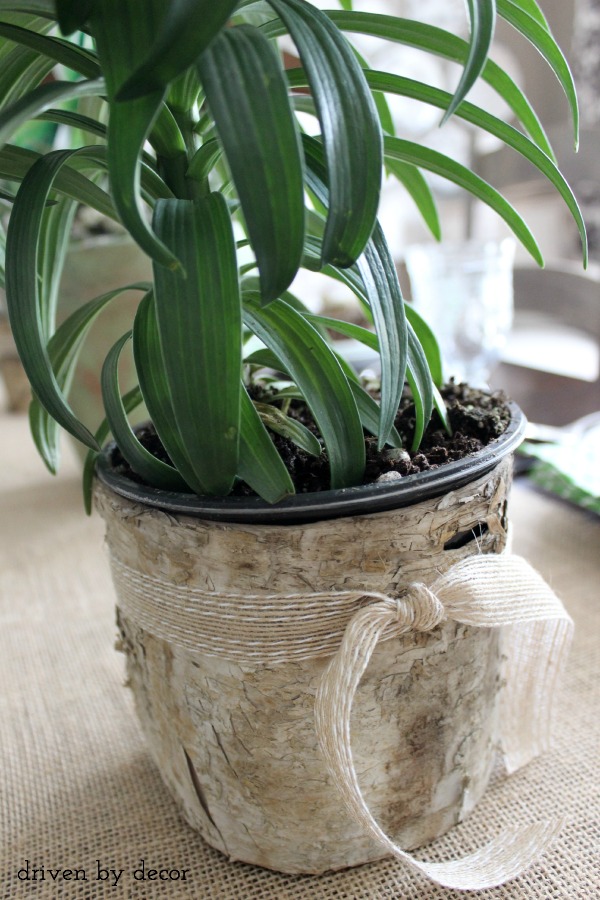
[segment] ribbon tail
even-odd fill
[[[491,841],[473,853],[458,859],[441,863],[423,862],[402,851],[393,854],[413,867],[441,886],[458,890],[479,890],[495,887],[503,884],[525,871],[555,839],[566,823],[564,819],[556,819],[519,828],[508,828]]]
[[[504,688],[501,695],[500,718],[500,740],[504,765],[509,774],[514,772],[550,748],[554,710],[554,701],[560,681],[572,638],[573,626],[569,618],[505,626],[501,629],[501,650],[504,661]]]
[[[573,632],[573,623],[556,594],[526,560],[510,554],[490,554],[464,559],[435,581],[431,588],[443,603],[449,618],[474,626],[500,628],[504,686],[500,702],[500,740],[506,772],[512,773],[549,748],[552,725],[554,700],[569,650]]]

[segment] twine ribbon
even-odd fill
[[[350,724],[353,699],[362,676],[376,646],[384,635],[401,634],[409,630],[429,631],[446,618],[468,625],[502,628],[502,650],[506,657],[506,682],[501,711],[501,743],[508,772],[514,771],[546,748],[549,742],[553,693],[572,637],[572,622],[556,595],[524,559],[509,555],[481,555],[460,561],[428,587],[422,584],[411,584],[401,600],[387,599],[358,611],[347,628],[341,646],[322,677],[315,703],[316,730],[323,755],[349,813],[389,853],[443,887],[467,890],[478,890],[502,884],[524,871],[555,838],[565,822],[560,819],[506,830],[476,852],[460,859],[441,863],[423,862],[401,849],[382,831],[365,804],[354,767],[350,739]]]
[[[399,847],[383,832],[368,810],[357,779],[350,742],[351,711],[356,690],[377,644],[412,630],[429,632],[447,618],[472,627],[501,628],[501,651],[505,660],[505,683],[501,696],[501,744],[506,771],[513,772],[549,747],[553,699],[572,637],[573,623],[553,591],[526,561],[509,553],[471,556],[455,564],[429,586],[413,582],[398,598],[366,590],[330,591],[302,594],[239,594],[206,590],[190,585],[176,586],[144,573],[142,577],[114,556],[111,562],[123,612],[155,636],[193,651],[249,663],[281,663],[327,655],[332,657],[322,677],[315,701],[315,728],[324,759],[349,813],[386,851],[441,886],[465,890],[477,890],[500,885],[524,871],[553,840],[565,822],[561,819],[508,829],[479,850],[463,858],[442,863],[422,862]]]

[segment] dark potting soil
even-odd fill
[[[441,390],[447,409],[451,433],[446,432],[438,413],[434,412],[418,451],[411,450],[415,426],[415,408],[410,394],[405,392],[394,424],[402,439],[402,451],[389,447],[378,453],[376,438],[365,433],[365,441],[367,461],[363,483],[373,483],[382,476],[392,477],[387,473],[396,473],[402,477],[435,468],[470,455],[482,449],[505,431],[510,419],[506,396],[500,392],[487,394],[466,385],[450,382]],[[285,438],[269,432],[289,471],[297,492],[301,493],[327,490],[330,485],[326,450],[318,458],[310,455]],[[160,460],[171,462],[152,425],[140,426],[135,432],[142,444]],[[292,401],[287,413],[320,437],[317,427],[307,407],[298,401]],[[116,448],[111,461],[118,472],[137,482],[143,483],[142,479],[134,473]],[[232,494],[239,496],[251,496],[255,493],[242,481],[236,483]],[[254,388],[254,399],[266,402],[270,399],[268,389]]]

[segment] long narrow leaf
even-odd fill
[[[62,392],[67,394],[76,364],[84,341],[97,318],[110,302],[124,292],[130,290],[147,290],[149,286],[142,283],[135,283],[106,293],[89,301],[74,311],[61,325],[53,335],[48,344],[48,355],[58,384]],[[59,431],[58,426],[34,395],[29,412],[30,424],[35,444],[51,472],[55,473],[58,467],[59,453]]]
[[[495,0],[467,0],[471,27],[468,56],[459,83],[441,122],[446,122],[458,107],[479,77],[487,61],[493,39],[496,17],[496,5]]]
[[[534,19],[543,27],[547,30],[549,30],[549,26],[544,14],[535,0],[514,0],[515,4]]]
[[[55,82],[44,84],[33,90],[10,106],[4,108],[0,114],[0,146],[4,145],[19,127],[55,103],[70,98],[98,95],[104,91],[104,84],[102,80],[97,81],[73,82]]]
[[[226,200],[218,193],[197,201],[176,200],[160,201],[156,205],[153,223],[157,233],[168,247],[176,248],[188,275],[184,276],[154,264],[156,306],[162,352],[176,422],[190,462],[205,493],[218,496],[229,493],[237,471],[239,443],[241,379],[241,305],[234,237]]]
[[[224,26],[237,4],[237,0],[175,0],[170,5],[158,32],[159,38],[150,45],[147,55],[119,91],[118,99],[134,99],[156,90],[160,90],[194,63]]]
[[[6,42],[4,46],[12,47],[11,51],[3,54],[0,67],[0,95],[2,105],[8,105],[21,97],[31,89],[44,81],[55,65],[53,60],[45,56],[41,56],[33,49],[27,47]],[[46,23],[41,19],[34,19],[29,24],[29,30],[44,33],[51,28],[52,23]]]
[[[59,285],[70,240],[71,230],[77,207],[76,203],[69,198],[61,197],[51,204],[48,204],[42,217],[38,247],[38,286],[40,302],[40,316],[45,335],[48,339],[54,332],[55,327]]]
[[[84,176],[72,169],[68,164],[58,174],[53,185],[54,189],[73,199],[86,204],[111,219],[118,219],[116,211],[108,194]],[[11,181],[22,182],[35,163],[43,157],[39,154],[24,148],[8,145],[0,150],[0,177]]]
[[[0,22],[0,36],[32,49],[38,53],[46,56],[55,63],[59,63],[88,78],[94,79],[100,76],[100,68],[92,53],[74,44],[55,37],[44,35],[30,29],[4,22]]]
[[[143,146],[161,109],[164,90],[157,90],[137,100],[119,103],[115,101],[115,96],[123,83],[144,55],[160,24],[163,4],[157,0],[148,0],[144,5],[144,15],[140,16],[139,4],[134,0],[103,0],[93,6],[90,17],[90,24],[96,43],[99,59],[105,76],[110,108],[108,140],[108,162],[112,191],[120,217],[132,237],[153,260],[169,268],[176,269],[181,267],[176,255],[158,240],[147,223],[140,192],[140,157]]]
[[[415,432],[412,447],[413,451],[418,450],[426,427],[431,417],[434,404],[434,386],[427,359],[413,328],[409,323],[408,332],[409,354],[409,363],[407,369],[407,379],[410,385],[416,412]]]
[[[363,428],[371,434],[377,437],[379,430],[379,422],[380,416],[379,405],[369,393],[356,381],[350,381],[350,386],[356,402]],[[392,426],[386,442],[387,445],[396,448],[402,448],[402,440],[396,428]]]
[[[69,128],[87,132],[106,141],[107,132],[107,128],[102,122],[81,113],[69,110],[53,109],[48,109],[37,116],[37,120],[52,122],[56,124],[65,125]]]
[[[59,25],[63,34],[68,35],[81,28],[85,23],[96,0],[56,0],[56,12]]]
[[[295,493],[293,482],[266,429],[247,392],[243,389],[241,407],[241,420],[240,457],[238,471],[239,477],[269,503],[275,503]]]
[[[143,398],[156,431],[169,457],[191,490],[199,494],[203,493],[203,487],[196,476],[177,427],[161,350],[153,293],[149,293],[141,302],[138,308],[134,322],[133,335],[133,350],[135,365]]]
[[[292,442],[309,454],[317,457],[321,455],[322,448],[316,436],[300,422],[282,412],[278,407],[271,404],[254,401],[254,405],[263,423],[267,428]]]
[[[412,142],[390,137],[385,139],[385,155],[393,159],[399,159],[430,171],[463,188],[488,205],[507,223],[515,235],[539,265],[543,266],[543,257],[535,239],[521,217],[504,197],[490,185],[463,165],[436,151]]]
[[[432,378],[436,387],[440,387],[443,380],[442,360],[439,345],[433,331],[421,316],[417,312],[411,304],[406,304],[405,309],[407,318],[425,355]]]
[[[261,279],[261,289],[265,303],[275,299],[290,285],[300,266],[304,233],[303,173],[297,126],[288,101],[285,78],[274,49],[257,29],[243,25],[225,31],[214,41],[199,61],[199,72],[241,204],[251,242],[257,258]]]
[[[88,446],[97,449],[93,436],[72,412],[55,377],[46,346],[46,341],[40,309],[37,275],[38,240],[46,201],[56,176],[66,161],[73,155],[73,151],[55,151],[36,161],[23,181],[14,204],[7,233],[6,264],[7,303],[15,342],[33,390],[44,407],[64,428]]]
[[[424,221],[436,241],[441,239],[441,229],[437,207],[431,190],[423,175],[417,167],[400,161],[387,159],[386,164],[387,171],[400,181],[412,198]]]
[[[577,150],[579,141],[579,114],[576,90],[572,74],[564,54],[547,28],[522,8],[522,5],[509,0],[497,0],[498,6],[498,13],[529,41],[530,41],[548,63],[563,89],[569,105],[573,125],[575,150]]]
[[[109,351],[102,369],[101,377],[102,395],[109,427],[122,454],[133,470],[149,484],[160,489],[171,491],[185,490],[186,484],[175,469],[152,455],[138,440],[129,424],[119,389],[118,364],[122,349],[131,338],[131,331],[117,341]]]
[[[221,157],[223,152],[221,146],[216,138],[212,138],[203,144],[195,154],[189,164],[186,174],[189,177],[201,182],[205,181],[216,163]]]
[[[461,38],[445,30],[420,22],[372,13],[335,11],[326,13],[336,25],[344,31],[357,32],[405,44],[448,59],[464,64],[467,59],[469,44]],[[524,94],[511,77],[495,62],[488,60],[481,73],[482,79],[491,86],[508,105],[530,136],[547,155],[554,159],[552,148],[538,117]],[[275,26],[270,26],[269,34],[280,31]]]
[[[456,112],[456,116],[488,132],[519,153],[540,171],[557,190],[565,202],[579,230],[583,250],[584,264],[587,265],[587,242],[585,224],[575,196],[564,177],[553,161],[532,141],[512,126],[465,100]],[[447,106],[450,96],[447,92],[411,79],[376,71],[369,71],[367,77],[371,86],[436,106],[443,109]]]
[[[55,16],[55,0],[0,0],[0,11],[16,12],[31,13],[53,19]]]
[[[416,424],[413,450],[417,450],[430,417],[434,403],[438,397],[437,389],[433,381],[427,357],[414,328],[409,321],[408,326],[408,358],[406,376],[411,388],[416,410]],[[380,347],[377,335],[362,327],[346,322],[318,317],[320,323],[334,328],[342,334],[360,341],[378,353]],[[364,288],[357,279],[346,282],[365,305],[368,301]],[[443,403],[440,399],[440,410],[443,418]],[[389,439],[393,440],[393,432]],[[434,367],[436,363],[434,355]]]
[[[364,437],[355,401],[348,382],[337,360],[328,345],[314,328],[295,310],[280,299],[261,309],[259,296],[255,293],[244,292],[244,320],[256,335],[279,357],[305,397],[323,437],[329,458],[332,488],[346,487],[360,482],[364,471],[365,459]]]
[[[93,486],[96,460],[99,455],[97,451],[89,450],[84,461],[82,481],[82,489],[85,513],[90,516],[92,510]],[[127,416],[142,404],[143,400],[139,386],[135,386],[122,397],[122,404]],[[98,446],[103,447],[111,433],[108,421],[105,417],[94,435]]]
[[[379,440],[381,449],[387,440],[397,412],[403,388],[407,361],[408,342],[403,300],[394,264],[381,227],[377,222],[363,254],[356,261],[356,267],[363,284],[373,316],[376,331],[381,347],[381,400]],[[323,179],[322,150],[319,142],[306,137],[304,142],[308,173],[307,182],[322,203],[327,201],[327,190]]]
[[[337,331],[349,338],[358,341],[378,353],[380,352],[379,342],[375,334],[364,328],[349,322],[313,314],[306,314],[306,318],[315,325],[319,325]],[[379,405],[362,387],[359,382],[350,380],[350,386],[355,398],[363,427],[373,435],[378,435],[379,431],[380,410]],[[393,425],[389,434],[386,443],[394,447],[402,447],[402,441],[399,434]]]
[[[327,222],[323,243],[323,262],[344,266],[351,265],[363,251],[375,224],[380,195],[382,163],[381,130],[377,109],[360,65],[346,40],[323,13],[303,0],[270,0],[271,5],[286,25],[295,43],[307,74],[321,126],[328,177],[329,199]]]
[[[332,347],[333,352],[345,375],[355,400],[362,427],[371,434],[377,435],[379,430],[380,412],[379,404],[362,388],[357,375],[339,353]],[[347,322],[327,318],[304,311],[303,316],[321,332],[326,328],[332,328],[349,337],[359,340],[378,352],[379,346],[376,335],[360,327]],[[246,359],[247,363],[254,363],[288,374],[285,366],[271,350],[258,350]],[[301,393],[293,383],[291,387],[280,392],[274,399],[282,399],[286,397],[293,399],[304,399]],[[395,427],[392,427],[387,443],[394,447],[402,447],[402,441]]]

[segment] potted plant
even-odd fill
[[[485,790],[498,738],[502,658],[520,654],[531,635],[498,628],[534,619],[557,651],[568,640],[569,620],[557,600],[525,563],[504,554],[511,453],[521,438],[524,418],[514,406],[487,396],[478,411],[455,385],[443,400],[439,354],[432,332],[403,302],[392,258],[376,218],[383,167],[400,179],[437,237],[438,215],[423,170],[458,183],[497,211],[539,263],[541,253],[523,220],[495,190],[458,162],[395,134],[385,95],[398,94],[434,105],[498,136],[537,167],[563,196],[586,242],[582,217],[533,110],[508,75],[488,59],[497,12],[545,55],[568,96],[576,127],[576,103],[571,75],[535,0],[469,2],[470,41],[419,22],[343,9],[324,13],[305,0],[148,2],[132,0],[0,0],[0,49],[11,62],[0,75],[0,177],[15,186],[6,244],[6,286],[12,329],[35,396],[30,413],[34,438],[50,470],[57,470],[59,426],[91,448],[84,478],[88,507],[96,464],[95,502],[105,518],[130,681],[153,754],[189,822],[230,857],[290,872],[318,872],[395,854],[445,885],[483,887],[503,881],[532,858],[532,840],[523,838],[509,859],[502,841],[485,850],[488,862],[424,866],[404,852],[442,833],[471,809]],[[70,410],[68,392],[81,342],[99,313],[120,298],[114,289],[88,302],[55,328],[61,269],[74,203],[83,203],[120,222],[153,262],[153,282],[133,284],[142,297],[133,323],[107,354],[101,373],[106,419],[92,430]],[[345,35],[359,32],[442,55],[464,66],[455,94],[372,69],[353,51]],[[312,315],[288,289],[301,265],[348,284],[360,300],[371,329]],[[488,426],[491,440],[483,450],[467,438],[465,459],[416,463],[426,432],[450,432],[454,408],[462,404],[475,427]],[[40,116],[81,131],[81,145],[39,156],[9,143],[18,125]],[[377,349],[382,364],[376,396],[329,344],[330,329]],[[519,130],[464,100],[479,76],[501,94],[524,130]],[[523,744],[504,723],[503,744],[509,767],[519,766],[544,744],[545,721],[534,721],[539,733]],[[120,354],[132,342],[139,386],[121,396],[118,373]],[[63,100],[103,97],[109,120],[60,107]],[[284,72],[276,41],[287,33],[297,48],[302,67]],[[144,400],[153,424],[134,433],[127,415]],[[509,692],[521,713],[531,696],[510,670]],[[560,659],[530,651],[532,678]],[[42,81],[57,63],[78,74],[75,80]],[[319,136],[301,133],[297,111],[313,114]],[[381,484],[364,484],[367,461],[386,476]],[[98,456],[110,432],[117,445]]]

